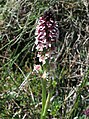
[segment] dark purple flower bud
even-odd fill
[[[44,12],[44,13],[39,19],[37,23],[36,32],[35,31],[36,38],[35,42],[36,48],[38,52],[37,57],[39,57],[39,62],[42,62],[44,64],[46,63],[46,59],[52,59],[53,57],[52,55],[56,53],[57,52],[56,49],[57,51],[56,44],[59,37],[59,31],[57,22],[55,20],[54,15],[52,9],[50,9]]]

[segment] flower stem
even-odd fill
[[[42,116],[43,118],[41,119],[46,119],[46,115],[47,111],[50,101],[51,94],[52,93],[48,92],[47,100],[46,101],[44,109]]]
[[[46,99],[44,107],[42,111],[41,118],[42,119],[46,119],[46,115],[48,107],[50,102],[51,92],[49,90],[48,94],[47,99]]]
[[[46,79],[43,78],[42,81],[42,110],[41,115],[41,119],[45,119],[43,118],[42,117],[43,114],[46,101]]]

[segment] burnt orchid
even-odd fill
[[[37,54],[38,59],[39,57],[39,62],[42,62],[43,66],[45,64],[47,59],[51,62],[55,55],[56,53],[57,55],[57,50],[56,45],[59,35],[58,25],[56,21],[52,10],[50,9],[44,12],[44,13],[39,19],[37,23],[36,32],[35,31],[36,38],[35,42],[36,48],[38,53]]]
[[[54,63],[51,62],[55,62],[55,61],[57,54],[57,49],[56,45],[58,41],[59,34],[58,25],[54,17],[54,14],[52,9],[49,9],[45,11],[43,15],[39,18],[37,23],[36,30],[35,34],[36,36],[35,44],[37,52],[37,57],[39,58],[39,62],[41,62],[43,67],[44,72],[43,70],[42,81],[42,108],[41,119],[46,119],[46,115],[48,106],[50,101],[51,93],[50,89],[49,88],[47,99],[46,96],[46,90],[47,72],[46,74],[47,70],[48,69],[44,69],[44,64],[47,65],[48,65],[48,67],[54,66],[53,67],[53,68],[55,67]],[[38,70],[42,68],[39,66],[35,66],[35,70]]]

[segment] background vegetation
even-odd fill
[[[87,0],[1,0],[0,3],[0,119],[40,119],[41,101],[41,81],[38,75],[33,73],[33,65],[38,62],[35,57],[35,51],[34,47],[35,36],[34,34],[36,25],[36,21],[43,12],[50,7],[53,7],[59,26],[59,33],[60,31],[59,40],[60,44],[59,45],[59,57],[57,63],[57,68],[55,72],[55,78],[52,83],[53,87],[53,94],[51,100],[51,104],[48,110],[47,119],[87,119],[89,115],[88,108],[89,110],[89,4]]]

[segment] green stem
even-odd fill
[[[44,109],[43,116],[46,116],[47,111],[50,101],[51,93],[49,91],[48,94],[46,102]]]
[[[43,112],[41,116],[41,119],[46,119],[46,115],[47,111],[50,101],[51,94],[52,93],[48,92],[47,100],[46,101]]]
[[[42,112],[41,116],[42,116],[44,109],[46,101],[46,79],[42,79]],[[41,117],[41,119],[42,119],[42,118]]]

